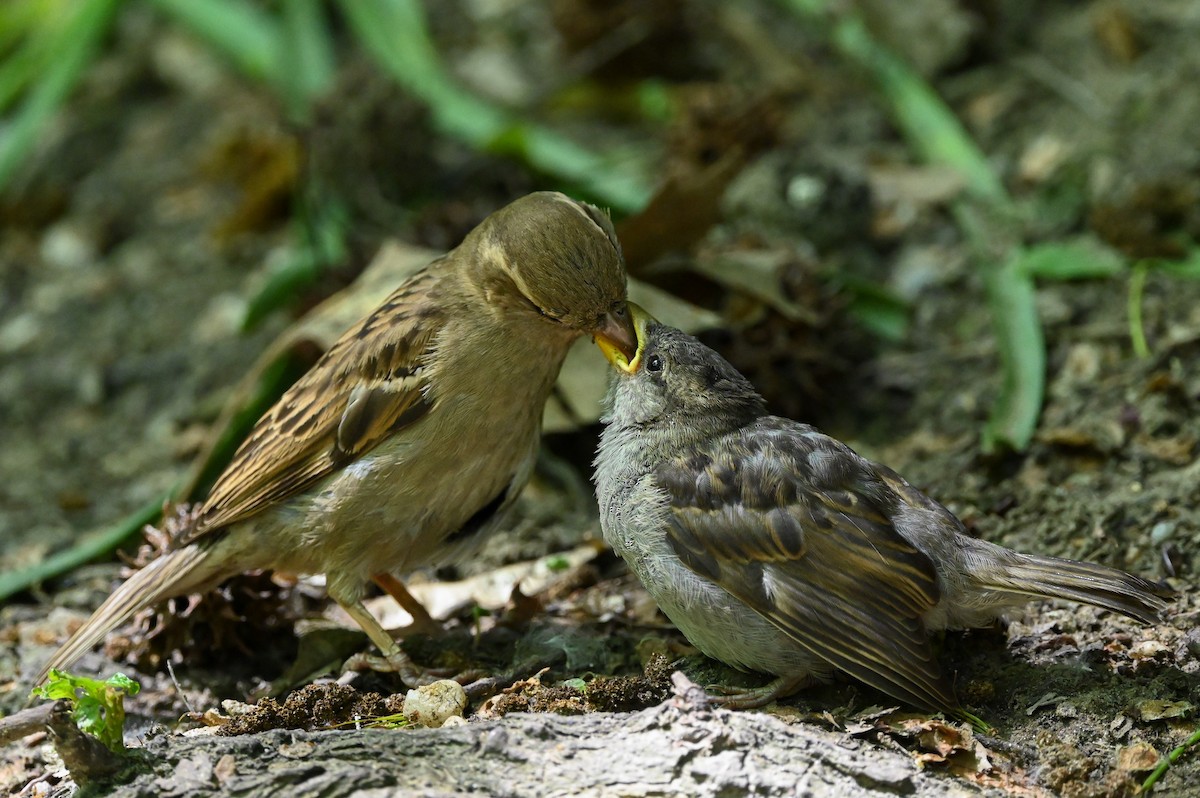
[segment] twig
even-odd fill
[[[0,745],[4,745],[39,731],[44,731],[48,729],[52,711],[60,703],[66,705],[69,712],[69,703],[63,700],[53,703],[45,703],[32,707],[24,709],[6,717],[0,717]]]
[[[126,764],[122,758],[114,754],[97,739],[81,731],[71,718],[71,703],[66,698],[22,710],[12,715],[0,719],[0,745],[4,745],[40,731],[48,731],[57,751],[76,783],[81,784],[105,779],[120,771]]]
[[[81,731],[72,718],[70,701],[60,700],[51,704],[48,726],[55,748],[76,783],[81,785],[106,779],[123,769],[126,763],[122,757],[112,752],[98,739]]]

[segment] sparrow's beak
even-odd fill
[[[637,371],[640,364],[640,357],[645,338],[645,326],[654,319],[636,304],[629,302],[625,313],[621,314],[614,313],[606,314],[603,325],[594,334],[593,339],[604,355],[618,370],[631,374]]]

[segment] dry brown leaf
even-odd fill
[[[436,581],[408,583],[406,587],[415,599],[437,620],[444,620],[462,608],[473,605],[488,610],[500,610],[507,606],[514,590],[519,589],[525,597],[535,596],[562,580],[572,578],[573,571],[596,557],[599,550],[595,545],[585,544],[569,551],[557,553],[534,560],[515,563],[462,580],[451,582]],[[385,628],[402,628],[412,623],[412,617],[389,596],[380,596],[364,601],[366,606]],[[329,605],[326,616],[346,628],[357,629],[357,625],[336,605]]]
[[[1158,753],[1154,747],[1144,741],[1140,741],[1128,746],[1123,746],[1118,749],[1117,760],[1117,769],[1135,773],[1146,772],[1154,769],[1160,758]]]
[[[870,730],[887,735],[910,750],[919,767],[936,766],[954,775],[976,779],[993,771],[992,753],[978,741],[969,727],[911,713],[894,712],[884,715],[874,714]],[[863,722],[852,724],[846,730],[859,737],[864,733]]]
[[[782,98],[776,91],[752,97],[729,86],[708,84],[695,86],[683,93],[684,103],[667,145],[670,160],[663,166],[664,178],[660,188],[643,211],[619,223],[616,228],[631,274],[639,275],[645,267],[667,252],[690,250],[720,218],[720,203],[727,187],[746,165],[763,150],[773,144],[782,118]]]
[[[1140,720],[1149,722],[1150,721],[1167,720],[1185,717],[1192,713],[1194,706],[1186,701],[1146,700],[1136,703],[1135,710]]]
[[[1196,441],[1193,437],[1186,435],[1164,438],[1152,438],[1141,434],[1136,440],[1138,448],[1143,452],[1154,458],[1175,466],[1185,466],[1193,462],[1193,454],[1196,449]]]

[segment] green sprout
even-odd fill
[[[477,604],[471,606],[470,613],[474,644],[479,645],[482,633],[482,618],[492,616],[491,611]]]
[[[72,719],[80,730],[96,738],[115,754],[124,752],[123,735],[125,713],[123,705],[124,696],[136,695],[140,690],[140,684],[119,672],[105,681],[70,674],[64,671],[51,669],[47,683],[34,689],[31,695],[52,700],[67,699],[73,703]]]
[[[587,694],[588,686],[587,682],[583,679],[578,677],[569,679],[562,682],[562,686],[574,689],[585,695]]]
[[[570,568],[570,562],[565,556],[559,555],[553,555],[545,560],[546,567],[549,571],[557,573],[565,571]]]

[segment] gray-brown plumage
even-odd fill
[[[596,481],[604,537],[636,573],[666,614],[701,651],[734,667],[776,675],[769,687],[726,696],[736,706],[759,705],[840,670],[911,706],[957,712],[960,706],[931,649],[932,631],[981,625],[1034,597],[1065,598],[1103,607],[1150,624],[1167,608],[1163,590],[1151,582],[1105,566],[1020,553],[969,537],[956,517],[886,467],[869,461],[808,425],[769,415],[754,387],[725,360],[691,336],[652,321],[635,308],[641,346],[632,362],[610,346],[601,346],[617,369],[597,458]]]
[[[385,302],[347,332],[259,421],[171,551],[123,583],[42,669],[65,667],[139,610],[170,597],[206,590],[245,570],[270,568],[327,575],[328,592],[363,628],[385,656],[379,666],[396,670],[413,682],[422,676],[361,603],[370,577],[460,559],[501,522],[529,478],[537,451],[543,407],[572,341],[585,334],[632,352],[636,340],[625,306],[625,270],[610,220],[596,208],[555,193],[536,193],[516,201],[486,218],[457,248],[405,281]]]

